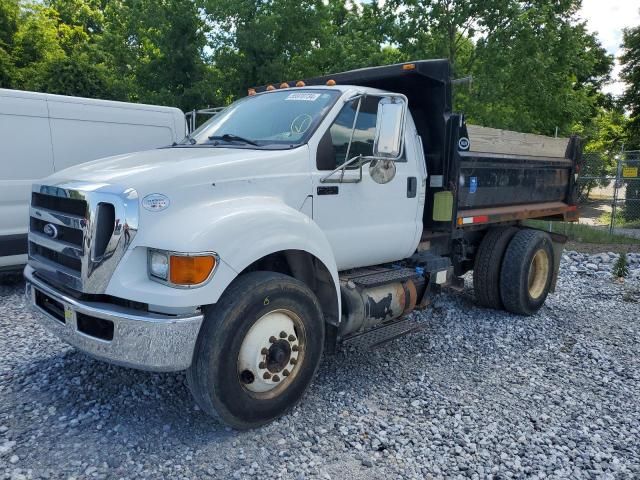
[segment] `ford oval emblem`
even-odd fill
[[[142,201],[142,204],[145,209],[149,211],[156,212],[162,211],[169,207],[170,201],[167,196],[162,194],[154,193],[155,194],[150,194],[144,197]]]
[[[43,230],[44,234],[48,236],[53,239],[56,239],[58,236],[58,230],[56,226],[53,224],[49,223],[44,226]]]

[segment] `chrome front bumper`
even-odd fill
[[[130,309],[111,304],[79,301],[60,292],[34,276],[34,268],[27,266],[24,272],[26,283],[26,294],[29,305],[37,314],[38,321],[67,343],[96,358],[119,365],[150,371],[179,371],[190,367],[196,340],[203,320],[203,315],[174,316],[158,314]]]

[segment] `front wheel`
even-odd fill
[[[205,318],[196,345],[193,362],[187,373],[187,380],[195,400],[204,411],[239,429],[253,428],[273,420],[292,408],[300,399],[310,384],[319,364],[324,343],[324,323],[320,305],[315,295],[305,284],[288,276],[271,272],[251,272],[237,278],[216,304],[205,308]]]

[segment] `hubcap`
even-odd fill
[[[252,326],[242,342],[238,358],[238,378],[242,386],[251,392],[258,393],[269,392],[277,388],[281,389],[287,387],[300,369],[300,365],[304,357],[304,331],[302,322],[296,314],[288,310],[275,310],[264,315]]]
[[[532,259],[529,269],[528,280],[528,290],[531,298],[536,299],[542,295],[544,291],[549,273],[549,257],[547,253],[544,249],[540,249],[535,254]]]

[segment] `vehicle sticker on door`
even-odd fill
[[[321,94],[317,93],[294,92],[288,95],[285,99],[287,101],[315,101],[319,98]]]
[[[469,193],[472,194],[476,192],[477,190],[477,177],[470,177],[469,188]]]

